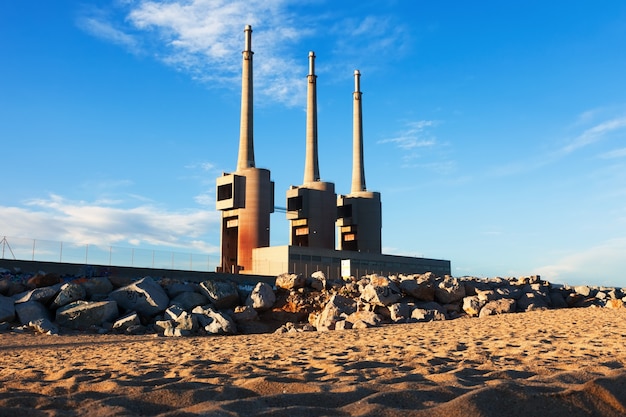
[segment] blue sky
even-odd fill
[[[383,245],[385,253],[451,259],[454,276],[514,276],[539,274],[555,282],[626,286],[626,66],[626,2],[620,1],[377,1],[285,0],[87,1],[7,0],[0,2],[0,136],[3,178],[0,187],[0,232],[1,236],[215,254],[219,252],[219,214],[215,209],[215,178],[236,167],[239,129],[241,55],[244,25],[253,26],[256,167],[269,168],[276,185],[276,206],[285,206],[286,189],[303,181],[305,133],[305,83],[310,49],[316,53],[320,174],[342,194],[350,191],[353,70],[360,69],[363,95],[365,168],[368,190],[381,192],[383,204]],[[288,244],[288,225],[282,212],[272,214],[272,245]]]

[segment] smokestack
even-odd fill
[[[363,157],[363,143],[362,120],[362,110],[360,86],[360,71],[354,70],[355,90],[353,94],[353,163],[352,176],[351,193],[366,191]]]
[[[314,51],[309,51],[309,73],[307,77],[308,81],[307,96],[306,142],[305,170],[304,175],[304,184],[320,180],[318,160],[317,135],[317,113],[316,90],[316,86],[315,63],[314,65],[315,56]]]
[[[242,72],[242,87],[239,150],[237,166],[237,171],[247,168],[255,167],[254,155],[253,132],[253,55],[251,48],[251,36],[252,30],[250,25],[246,25],[244,30],[245,38],[245,45],[243,53]]]

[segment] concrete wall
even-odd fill
[[[229,280],[244,284],[255,284],[258,282],[265,282],[271,285],[275,284],[275,276],[253,275],[237,275],[222,273],[160,269],[128,267],[106,266],[63,263],[31,261],[0,259],[0,267],[12,271],[16,268],[25,273],[36,273],[42,271],[48,273],[55,273],[62,275],[82,276],[86,275],[93,276],[117,276],[127,278],[140,278],[146,276],[150,276],[154,278],[165,277],[182,280],[190,282],[201,282],[207,280]]]

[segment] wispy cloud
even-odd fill
[[[23,207],[0,207],[0,222],[3,226],[2,235],[15,236],[87,244],[117,245],[121,244],[148,245],[216,253],[218,249],[210,243],[210,235],[218,236],[219,213],[211,210],[190,209],[177,211],[168,210],[149,204],[144,204],[129,208],[122,208],[115,202],[99,201],[95,202],[71,201],[54,194],[44,198],[31,200]],[[25,232],[32,236],[24,236]]]
[[[92,11],[93,15],[89,16],[81,16],[77,21],[77,25],[82,29],[93,36],[123,47],[132,53],[140,53],[140,41],[134,36],[125,32],[120,28],[116,28],[113,23],[102,14],[97,11]]]
[[[604,121],[593,126],[585,130],[579,135],[577,136],[560,150],[564,153],[569,153],[582,148],[599,141],[611,134],[626,128],[626,116],[619,117]]]
[[[420,120],[422,121],[411,122],[407,123],[405,129],[397,134],[396,136],[378,141],[379,144],[384,144],[389,143],[394,144],[400,148],[406,150],[411,150],[416,148],[431,147],[437,144],[437,142],[434,136],[429,129],[437,125],[438,121],[426,120]]]
[[[626,157],[626,148],[622,148],[620,149],[616,149],[599,155],[600,158],[605,159],[613,159],[622,158]]]
[[[568,254],[557,259],[552,264],[541,266],[535,270],[549,281],[571,284],[587,284],[589,277],[594,277],[594,281],[601,285],[614,286],[623,285],[623,280],[620,274],[626,267],[626,259],[623,255],[626,251],[626,238],[621,237],[609,240],[577,252]]]

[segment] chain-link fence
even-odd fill
[[[25,260],[47,262],[72,263],[91,265],[116,266],[181,270],[208,272],[215,271],[219,263],[219,256],[213,255],[177,252],[90,244],[79,244],[46,240],[8,237],[4,236],[0,242],[0,259]]]

